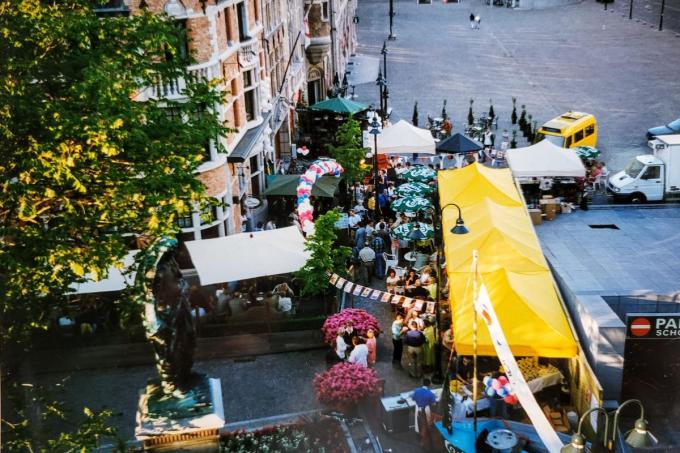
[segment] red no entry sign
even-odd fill
[[[631,334],[634,336],[639,337],[645,336],[649,333],[651,329],[651,325],[650,321],[646,318],[640,317],[642,318],[637,318],[632,321],[630,325]]]

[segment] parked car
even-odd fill
[[[675,120],[664,126],[659,126],[648,129],[647,134],[647,139],[652,140],[655,136],[676,134],[680,134],[680,118]]]

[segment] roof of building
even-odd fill
[[[559,215],[556,220],[544,223],[536,228],[544,253],[554,270],[575,294],[620,295],[646,294],[669,296],[680,293],[680,232],[678,226],[680,219],[680,207],[669,205],[660,207],[645,206],[637,207],[610,207]]]

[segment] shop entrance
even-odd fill
[[[676,313],[672,314],[635,314],[629,313],[626,318],[627,331],[625,344],[622,400],[633,398],[643,400],[646,411],[652,414],[670,416],[680,416],[680,390],[677,385],[680,375],[680,315]]]

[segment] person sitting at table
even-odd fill
[[[273,292],[280,297],[289,297],[291,298],[295,296],[294,292],[293,291],[288,285],[286,282],[282,282],[274,287]]]
[[[473,378],[473,365],[471,360],[469,356],[458,356],[456,363],[456,379],[462,383],[466,385],[471,385]]]
[[[420,279],[417,279],[412,287],[411,285],[410,289],[407,285],[406,294],[407,296],[412,298],[423,299],[423,300],[429,296],[428,290],[422,286],[422,283]]]
[[[392,294],[395,294],[395,289],[397,284],[399,280],[399,276],[398,278],[394,269],[390,268],[387,272],[386,283],[386,291]]]
[[[429,280],[432,274],[432,268],[428,265],[427,265],[422,268],[420,278],[422,284],[425,285],[429,284]]]
[[[430,277],[428,284],[424,288],[428,291],[428,295],[432,300],[436,301],[437,297],[437,281],[436,277]]]
[[[405,279],[405,282],[406,290],[408,290],[415,286],[415,282],[420,278],[414,269],[410,269]]]
[[[399,295],[404,295],[405,293],[405,284],[404,280],[400,278],[397,282],[394,288],[394,294]]]

